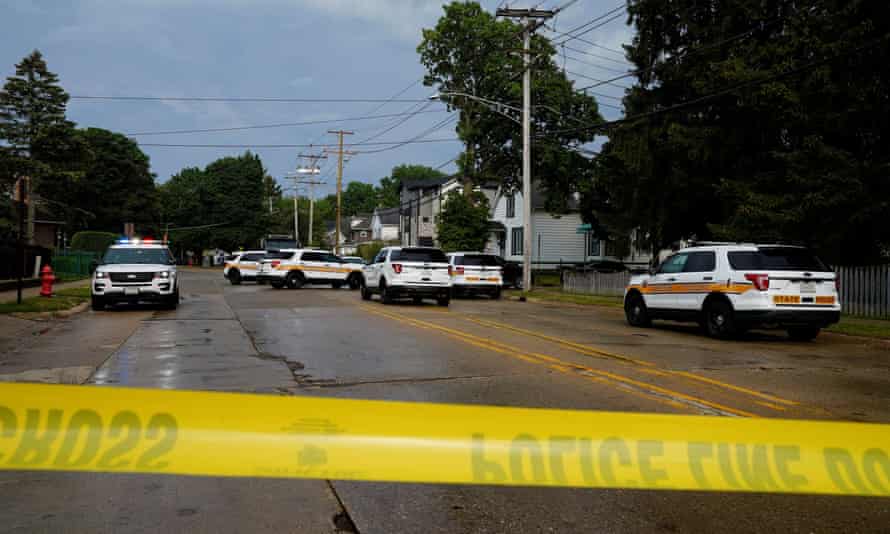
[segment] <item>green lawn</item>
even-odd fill
[[[19,313],[60,311],[69,309],[90,299],[90,287],[80,287],[58,290],[52,298],[40,297],[31,297],[22,300],[22,304],[16,304],[15,301],[0,303],[0,313]]]
[[[538,287],[545,286],[553,287],[557,287],[561,286],[561,281],[559,273],[534,273],[534,286]]]
[[[603,296],[576,294],[563,292],[557,289],[536,289],[530,293],[524,293],[528,298],[553,302],[560,302],[584,305],[592,305],[612,307],[623,307],[623,298],[615,296]],[[508,296],[522,296],[523,292],[516,290],[508,290],[503,293]]]
[[[890,320],[874,319],[869,319],[847,316],[842,316],[840,322],[828,328],[826,331],[850,335],[886,339],[890,339]]]

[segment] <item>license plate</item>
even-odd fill
[[[136,295],[140,294],[138,288],[125,288],[124,290],[124,294],[128,296]]]
[[[816,293],[816,282],[800,282],[800,291],[803,295],[803,293]]]

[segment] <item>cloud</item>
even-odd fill
[[[304,87],[308,85],[311,85],[314,81],[313,77],[309,76],[301,76],[296,78],[295,78],[288,82],[288,85],[294,87]]]
[[[387,29],[390,34],[400,39],[413,42],[418,40],[421,28],[425,26],[433,26],[442,12],[441,3],[427,0],[303,0],[303,4],[315,10],[337,17],[343,17],[368,22]]]

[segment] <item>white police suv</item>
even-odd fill
[[[816,337],[821,329],[839,321],[841,309],[836,274],[807,248],[789,246],[742,244],[704,244],[683,249],[668,257],[650,274],[633,277],[625,291],[624,306],[627,322],[634,326],[649,326],[653,319],[698,321],[711,336],[726,338],[750,328],[762,326],[784,328],[795,340],[810,340]]]
[[[503,285],[502,274],[502,269],[496,256],[477,252],[453,252],[447,254],[452,282],[452,296],[457,297],[464,295],[486,295],[494,299],[500,299]]]
[[[373,293],[379,293],[383,303],[388,304],[399,298],[411,298],[418,303],[424,298],[434,298],[440,306],[449,306],[451,294],[451,280],[448,259],[440,249],[421,247],[384,247],[377,255],[372,262],[363,268],[363,280],[361,295],[364,300],[370,300]]]
[[[335,288],[339,288],[346,284],[353,288],[358,288],[360,274],[352,264],[344,263],[342,259],[328,251],[313,249],[285,249],[278,251],[268,251],[260,266],[256,276],[258,281],[268,281],[274,288],[279,289],[286,286],[293,289],[300,288],[307,284],[329,284]]]
[[[106,305],[122,302],[157,302],[170,309],[175,309],[179,302],[179,287],[175,260],[165,243],[150,240],[130,239],[122,239],[108,248],[101,261],[97,264],[92,276],[91,285],[91,303],[94,310],[103,310]]]
[[[224,277],[229,280],[232,285],[237,285],[244,281],[256,280],[256,276],[260,265],[266,254],[266,250],[253,250],[251,251],[242,251],[235,254],[226,260],[223,271]]]

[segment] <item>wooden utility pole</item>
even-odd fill
[[[17,246],[17,267],[16,271],[17,279],[17,304],[21,304],[22,300],[23,280],[25,269],[25,223],[29,191],[29,178],[20,177],[15,185],[14,196],[18,209],[19,223],[19,228]]]
[[[532,230],[532,190],[531,165],[530,113],[531,105],[531,78],[530,51],[531,35],[548,19],[554,16],[559,11],[530,9],[507,9],[497,9],[496,15],[500,17],[515,18],[521,19],[523,27],[523,106],[522,115],[523,159],[522,163],[523,175],[523,290],[529,292],[532,288],[532,267],[531,263],[533,242]]]
[[[344,155],[354,154],[354,152],[344,151],[344,135],[353,135],[354,132],[339,130],[329,130],[328,133],[334,134],[338,135],[338,149],[336,152],[338,156],[338,168],[336,190],[337,205],[336,226],[336,232],[334,253],[339,255],[341,246],[341,197],[342,185],[343,163]]]

